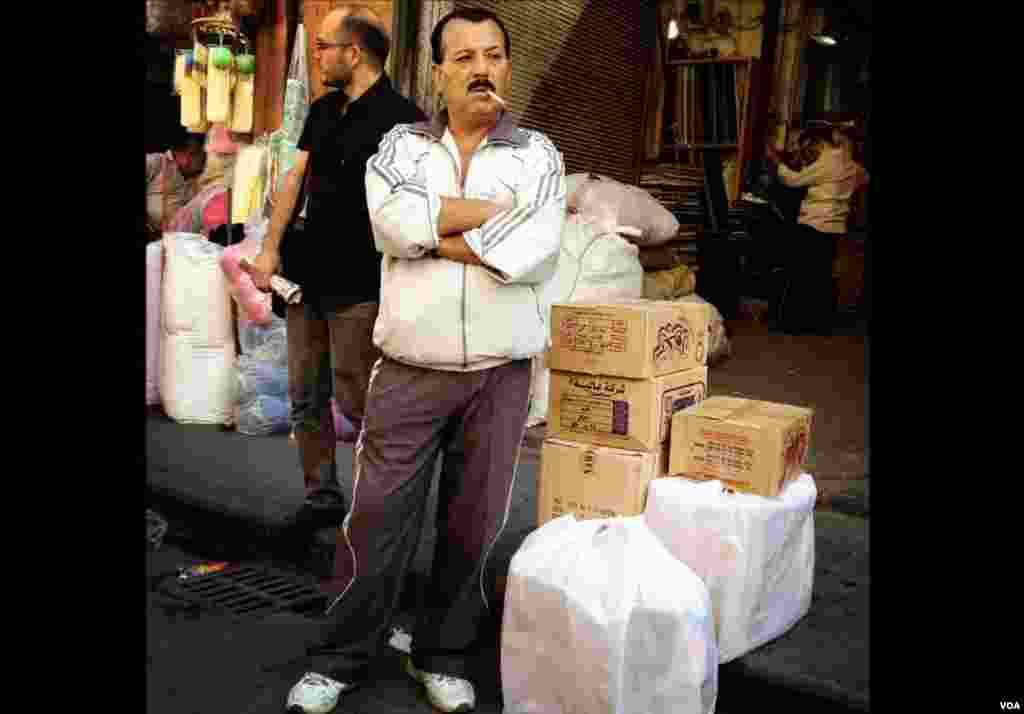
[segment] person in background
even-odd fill
[[[174,232],[184,232],[200,234],[210,238],[215,229],[227,223],[230,208],[228,204],[229,192],[233,178],[235,155],[207,152],[206,166],[202,173],[193,180],[195,194],[189,202],[177,211],[176,215],[166,223],[166,230]],[[240,235],[236,240],[242,240]]]
[[[146,154],[146,204],[147,226],[151,234],[160,235],[181,208],[185,206],[196,194],[195,180],[204,170],[206,164],[205,135],[187,132],[184,127],[178,127],[169,151]]]
[[[827,333],[831,328],[834,309],[834,300],[832,272],[837,240],[847,232],[847,221],[853,194],[868,183],[869,175],[852,157],[851,145],[840,130],[830,125],[805,129],[800,138],[800,151],[804,164],[798,171],[783,163],[780,153],[770,144],[766,146],[766,158],[776,165],[780,181],[787,186],[806,188],[806,194],[801,203],[797,224],[784,238],[781,258],[785,265],[785,282],[777,299],[780,328],[789,333]]]
[[[337,437],[330,402],[332,391],[341,414],[358,429],[364,415],[365,396],[372,366],[379,354],[371,339],[379,303],[381,258],[373,244],[364,183],[366,161],[375,153],[382,137],[397,123],[421,121],[426,116],[417,106],[394,90],[384,69],[390,46],[388,36],[364,6],[341,6],[331,11],[322,21],[313,46],[325,86],[334,89],[312,103],[299,143],[295,164],[275,198],[266,238],[250,272],[258,288],[269,290],[269,279],[281,267],[281,240],[295,209],[305,175],[309,171],[304,231],[289,235],[288,265],[302,265],[301,275],[285,275],[302,285],[303,303],[287,306],[288,366],[293,428],[306,489],[306,502],[296,519],[300,527],[340,522],[346,508],[338,479],[336,459]]]
[[[365,183],[376,248],[382,253],[381,310],[373,339],[384,355],[375,363],[368,391],[366,415],[357,443],[354,495],[338,544],[327,612],[334,616],[313,654],[312,669],[290,691],[288,702],[294,712],[330,712],[343,692],[367,680],[371,662],[395,613],[408,568],[418,546],[438,454],[442,454],[434,566],[414,628],[406,672],[425,687],[430,704],[442,712],[470,712],[477,703],[469,672],[489,606],[484,577],[487,562],[507,520],[530,399],[531,358],[547,348],[549,329],[538,292],[554,273],[566,214],[566,185],[561,155],[545,135],[520,128],[490,92],[507,97],[511,78],[510,37],[498,17],[487,10],[456,10],[439,21],[432,32],[433,82],[448,107],[429,122],[397,126],[384,137],[378,153],[368,162]]]

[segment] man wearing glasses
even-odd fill
[[[300,524],[319,526],[325,515],[338,524],[346,506],[337,478],[335,455],[337,437],[329,402],[332,389],[340,412],[359,430],[364,412],[366,391],[371,368],[378,355],[371,338],[378,310],[381,257],[375,247],[369,221],[364,180],[366,162],[376,151],[382,137],[396,124],[424,120],[424,112],[394,90],[384,70],[390,44],[387,35],[368,11],[341,6],[326,15],[313,45],[324,85],[333,89],[312,104],[298,144],[296,162],[276,196],[265,243],[251,270],[256,286],[269,291],[269,279],[281,266],[281,240],[291,220],[307,173],[304,231],[288,233],[288,270],[297,265],[302,272],[286,275],[302,285],[303,304],[287,306],[288,361],[292,418],[306,489],[306,503],[298,518]]]
[[[408,567],[417,549],[438,454],[442,454],[433,570],[415,626],[406,671],[425,687],[430,704],[442,712],[469,712],[477,705],[471,673],[489,608],[486,568],[507,521],[530,398],[531,358],[547,348],[549,327],[539,294],[554,272],[566,213],[566,186],[561,155],[544,134],[519,128],[504,106],[511,80],[510,41],[502,22],[490,11],[459,9],[441,19],[431,34],[434,85],[447,106],[432,121],[398,125],[388,133],[367,165],[365,183],[375,244],[382,254],[381,307],[373,337],[383,354],[372,370],[364,425],[357,445],[353,502],[339,538],[328,613],[333,617],[313,655],[313,669],[292,690],[288,703],[304,714],[331,711],[341,693],[366,680],[373,657],[393,616]]]

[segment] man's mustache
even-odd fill
[[[471,82],[467,89],[471,91],[477,88],[482,88],[487,89],[491,91],[495,91],[495,86],[486,80],[476,80],[478,81]]]

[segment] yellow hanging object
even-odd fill
[[[248,145],[241,149],[235,164],[232,192],[232,221],[244,223],[253,215],[261,212],[266,174],[267,148],[257,145]]]
[[[203,117],[202,97],[203,93],[202,88],[196,80],[195,72],[184,73],[180,81],[181,113],[181,125],[190,128],[201,124]]]
[[[213,123],[228,123],[231,107],[231,87],[233,58],[230,49],[226,47],[217,47],[210,50],[207,72],[207,96],[206,109],[207,119]]]
[[[233,93],[233,102],[232,121],[230,127],[231,131],[238,133],[251,133],[253,124],[254,75],[250,74],[237,75],[237,80]]]
[[[207,74],[209,55],[208,48],[197,41],[194,46],[193,55],[194,60],[193,71],[195,79],[200,86],[205,88],[207,85]]]
[[[176,53],[174,69],[174,90],[177,95],[181,95],[182,80],[185,76],[186,70],[187,54],[180,51]]]

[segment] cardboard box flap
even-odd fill
[[[720,397],[710,397],[703,402],[685,410],[687,414],[713,420],[728,421],[756,428],[785,425],[793,420],[811,416],[813,410],[797,406],[732,397]]]

